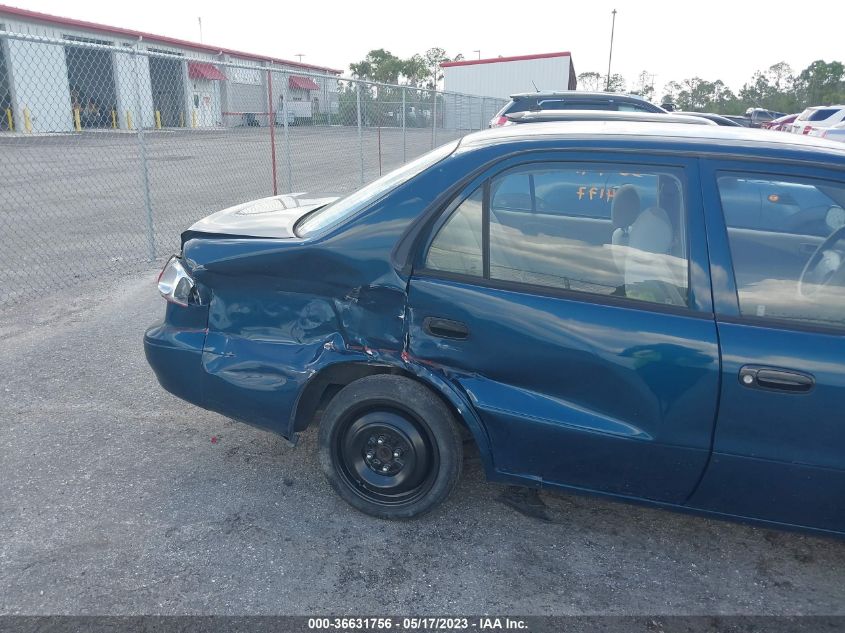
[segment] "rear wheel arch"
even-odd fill
[[[359,379],[372,375],[389,374],[403,376],[425,386],[442,400],[460,426],[465,429],[477,446],[483,463],[488,473],[492,473],[492,457],[488,434],[480,419],[466,396],[444,378],[424,367],[411,363],[402,366],[385,363],[377,364],[362,362],[344,362],[328,365],[320,370],[309,379],[296,403],[291,419],[293,432],[303,431],[311,424],[317,412],[325,408],[341,389]]]

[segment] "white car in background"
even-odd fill
[[[810,132],[810,135],[819,137],[834,141],[845,142],[845,120],[843,122],[828,128],[821,128]]]
[[[845,105],[833,105],[829,106],[820,106],[810,107],[804,110],[797,118],[792,125],[791,132],[806,135],[818,130],[832,127],[844,121],[845,121]]]

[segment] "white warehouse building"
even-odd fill
[[[576,76],[570,52],[555,52],[551,53],[448,62],[442,63],[445,91],[501,99],[506,99],[513,94],[537,91],[572,90],[576,89]],[[462,120],[470,114],[461,108],[451,109],[447,106],[445,114],[447,127],[455,126],[461,128],[466,128],[469,122]]]
[[[289,120],[327,118],[338,111],[338,69],[259,55],[0,5],[0,129],[30,132],[64,132],[96,127],[126,129],[161,127],[230,127],[242,125],[267,125],[272,102],[278,124],[285,104]]]

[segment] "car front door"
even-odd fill
[[[705,201],[718,328],[722,354],[722,386],[712,462],[690,504],[705,509],[802,526],[845,531],[845,289],[845,174],[799,166],[780,168],[750,163],[719,164],[702,160]],[[766,217],[746,216],[747,202],[760,196],[774,205],[763,210]],[[777,223],[774,206],[784,202],[795,207]],[[789,221],[792,216],[818,214],[817,219],[796,224]]]
[[[718,391],[719,362],[696,165],[693,160],[637,156],[636,162],[620,162],[612,156],[592,153],[523,158],[503,163],[470,184],[443,212],[418,258],[410,284],[409,354],[440,370],[464,391],[480,415],[490,439],[495,470],[501,475],[672,503],[684,503],[699,480],[709,457]]]

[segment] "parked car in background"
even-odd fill
[[[543,110],[539,111],[525,111],[506,114],[506,125],[558,121],[618,121],[681,123],[697,125],[717,125],[714,121],[702,117],[686,116],[680,113],[654,113],[623,111],[599,110]]]
[[[791,130],[791,126],[798,116],[798,114],[790,114],[778,118],[761,125],[762,128],[777,131]]]
[[[835,105],[831,106],[821,106],[809,107],[799,114],[793,123],[791,129],[793,133],[806,135],[817,129],[830,128],[845,120],[845,105]]]
[[[182,233],[181,252],[166,263],[158,287],[167,302],[164,318],[143,337],[147,358],[163,387],[189,402],[294,439],[311,424],[317,424],[320,465],[334,490],[353,507],[380,518],[409,518],[429,511],[448,497],[462,473],[463,436],[473,440],[489,480],[593,494],[665,507],[845,535],[845,429],[841,412],[845,388],[845,148],[820,139],[764,134],[709,125],[619,121],[542,122],[479,132],[442,146],[342,199],[290,194],[248,203],[210,215]],[[804,217],[824,218],[808,226]]]
[[[828,128],[820,129],[811,133],[811,135],[818,136],[832,141],[845,142],[845,122],[843,122]]]
[[[707,119],[719,125],[729,127],[740,127],[740,124],[726,116],[713,113],[703,112],[673,111],[673,114],[689,116]]]
[[[734,122],[743,127],[751,127],[751,119],[745,116],[737,115],[723,115],[728,119]]]
[[[750,122],[750,127],[760,127],[765,123],[769,122],[786,114],[787,113],[777,112],[762,108],[748,108],[746,111],[746,116]]]
[[[557,92],[540,92],[517,94],[511,95],[510,100],[493,118],[488,126],[492,128],[501,126],[507,123],[506,115],[526,111],[557,110],[599,110],[656,113],[665,113],[666,111],[639,96],[616,93],[576,91],[561,91]]]

